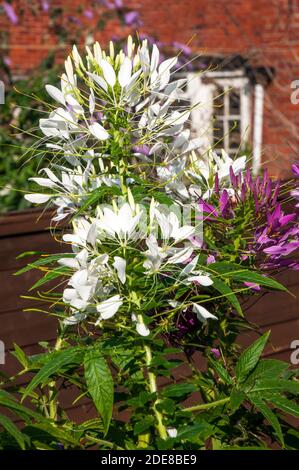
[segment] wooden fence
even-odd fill
[[[14,374],[17,369],[17,363],[8,351],[13,348],[13,343],[17,343],[28,354],[33,354],[41,351],[41,347],[37,343],[41,341],[54,340],[56,331],[56,320],[42,313],[34,312],[24,312],[23,309],[37,306],[35,302],[20,297],[27,294],[28,289],[39,277],[41,273],[32,271],[17,277],[13,274],[28,262],[28,258],[16,259],[18,255],[25,251],[39,251],[47,253],[53,253],[65,250],[65,245],[61,245],[54,240],[49,231],[49,213],[42,215],[34,211],[21,212],[0,217],[0,339],[4,342],[7,353],[5,365],[0,365],[0,370],[10,375]],[[299,281],[299,272],[288,271],[277,278],[287,286],[294,296],[283,293],[271,293],[266,295],[253,305],[248,305],[247,315],[250,320],[258,325],[262,331],[271,330],[271,336],[272,344],[267,347],[266,355],[290,361],[290,345],[293,340],[299,339],[299,317],[298,313]],[[93,416],[94,410],[87,400],[83,399],[76,405],[71,405],[76,393],[72,390],[68,390],[63,393],[62,403],[70,418],[76,421],[86,419]],[[255,333],[242,334],[241,340],[244,345],[248,344],[256,337]],[[178,379],[187,373],[186,366],[178,369],[176,375]],[[29,377],[23,376],[20,383],[28,381]]]

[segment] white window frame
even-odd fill
[[[226,89],[235,88],[240,90],[240,115],[236,116],[232,115],[226,116],[225,121],[232,120],[236,118],[240,119],[240,131],[241,141],[240,150],[244,149],[249,141],[252,132],[253,166],[255,172],[259,171],[261,157],[263,114],[263,87],[259,84],[252,86],[248,77],[244,71],[240,69],[241,70],[228,71],[189,72],[183,76],[187,79],[186,90],[182,98],[190,100],[192,108],[190,119],[190,125],[192,137],[198,138],[199,150],[203,155],[213,144],[213,108],[214,92],[216,85]],[[228,151],[228,133],[229,129],[224,129],[224,135],[223,148]],[[228,92],[224,94],[224,100],[229,100]],[[205,79],[213,79],[211,81],[207,80],[205,84]]]

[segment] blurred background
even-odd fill
[[[230,156],[247,154],[257,175],[266,165],[272,177],[284,180],[291,178],[291,164],[298,159],[299,137],[299,0],[143,0],[0,0],[0,260],[0,338],[9,350],[15,341],[30,354],[38,350],[37,342],[41,340],[49,341],[55,337],[56,320],[40,313],[25,310],[37,305],[29,298],[20,298],[38,277],[40,273],[28,273],[16,278],[12,274],[27,263],[28,259],[15,259],[21,252],[31,250],[49,253],[65,249],[52,239],[48,229],[50,217],[46,212],[41,216],[29,207],[23,196],[28,189],[28,178],[34,174],[39,164],[39,158],[28,158],[26,151],[33,142],[44,102],[49,100],[44,88],[46,83],[57,84],[65,59],[75,42],[80,52],[96,40],[108,48],[110,39],[122,45],[129,34],[157,43],[165,56],[179,54],[177,74],[187,77],[186,98],[194,104],[201,101],[191,115],[190,125],[193,135],[199,139],[202,153],[211,146],[218,150],[223,147]],[[249,307],[251,319],[263,329],[271,329],[273,343],[266,354],[290,361],[291,342],[299,339],[298,303],[295,297],[272,293],[265,300]],[[298,273],[284,272],[280,280],[286,284],[295,296],[299,291]],[[13,358],[8,355],[4,371],[11,375],[15,370]],[[82,412],[69,404],[75,417]]]
[[[265,163],[274,177],[286,178],[290,177],[290,164],[297,159],[299,114],[299,0],[208,0],[137,0],[15,0],[0,2],[0,78],[5,85],[5,103],[1,105],[0,122],[0,212],[26,207],[23,194],[10,189],[26,190],[28,177],[35,170],[36,160],[23,165],[19,158],[30,143],[30,134],[18,134],[18,127],[28,131],[37,125],[40,105],[31,95],[47,100],[43,85],[58,81],[64,59],[74,42],[82,52],[86,46],[97,40],[104,46],[109,44],[109,40],[120,42],[130,34],[157,42],[166,54],[180,53],[178,73],[190,77],[186,93],[191,101],[203,103],[192,112],[191,125],[194,134],[202,140],[203,149],[211,145],[222,147],[230,154],[247,152],[257,173]]]

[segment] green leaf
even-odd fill
[[[15,357],[23,367],[24,369],[28,369],[30,367],[30,363],[29,360],[23,350],[15,343],[14,344],[14,351],[11,352],[11,354]]]
[[[180,384],[174,384],[164,388],[162,391],[163,396],[170,398],[180,398],[186,395],[196,391],[198,389],[192,384],[187,383],[184,383]]]
[[[216,361],[210,357],[209,360],[212,365],[213,368],[221,379],[223,380],[223,382],[229,385],[230,385],[234,382],[233,381],[226,369],[222,366],[222,364]]]
[[[73,347],[60,351],[55,351],[50,355],[49,359],[34,377],[25,390],[23,396],[22,401],[40,384],[44,384],[45,382],[50,376],[59,374],[59,371],[63,368],[68,365],[72,365],[73,366],[82,362],[83,350],[78,347]]]
[[[278,396],[273,396],[270,400],[271,403],[278,408],[283,411],[289,414],[298,418],[299,418],[299,405],[294,401],[288,399],[280,395]]]
[[[137,422],[134,427],[134,435],[137,435],[142,434],[146,431],[154,424],[154,420],[153,416],[147,416],[143,418],[142,421]]]
[[[37,288],[46,283],[51,281],[68,273],[69,273],[69,269],[66,267],[59,267],[57,268],[50,270],[52,271],[47,272],[45,276],[44,276],[35,283],[29,290],[30,291],[31,291]]]
[[[258,379],[276,378],[288,369],[289,365],[283,361],[272,359],[261,359],[256,366],[253,371],[248,377],[246,381],[246,385],[248,384],[252,384]]]
[[[283,379],[265,379],[263,380],[258,380],[255,384],[250,390],[250,394],[252,392],[256,393],[257,392],[261,393],[262,392],[267,392],[271,391],[274,392],[278,391],[289,392],[295,394],[299,394],[299,382]]]
[[[37,269],[41,266],[44,266],[52,263],[62,258],[68,257],[73,258],[75,254],[71,253],[59,253],[61,254],[47,255],[43,256],[45,257],[39,258],[39,259],[28,264],[24,267],[17,271],[14,275],[20,275],[28,271],[33,269]]]
[[[242,383],[252,369],[256,366],[267,342],[269,336],[271,331],[267,332],[245,350],[241,355],[237,363],[236,368],[236,375],[238,383]]]
[[[178,431],[176,439],[189,439],[196,440],[199,438],[203,440],[207,439],[212,435],[214,431],[214,427],[207,422],[203,420],[200,420],[202,421],[193,425],[192,425],[179,428]]]
[[[260,274],[255,271],[244,269],[241,265],[230,263],[220,262],[216,262],[211,265],[211,269],[212,269],[222,275],[222,277],[228,278],[232,278],[234,280],[242,282],[250,282],[270,288],[275,290],[284,291],[288,290],[281,284],[275,280],[269,277],[264,276]]]
[[[32,429],[40,430],[47,433],[54,438],[55,438],[56,442],[60,442],[70,444],[73,446],[78,446],[79,444],[76,438],[72,435],[70,431],[63,429],[60,427],[52,425],[48,420],[44,423],[33,424],[29,426]]]
[[[256,396],[257,395],[253,396],[250,395],[249,400],[250,398],[251,403],[262,413],[267,420],[272,426],[276,433],[282,445],[283,447],[284,445],[284,440],[280,424],[277,417],[276,416],[260,397]]]
[[[44,420],[43,416],[18,403],[15,398],[10,395],[10,394],[3,390],[0,390],[0,405],[10,410],[16,414],[18,416],[25,420],[29,418],[33,418],[37,420]]]
[[[213,286],[217,291],[226,296],[227,299],[232,305],[240,316],[244,316],[239,302],[236,296],[231,288],[224,282],[219,278],[213,277]]]
[[[84,370],[86,383],[88,390],[99,413],[103,421],[105,433],[107,433],[112,416],[114,396],[114,388],[113,379],[109,368],[104,358],[98,350],[94,349],[89,349],[84,356]]]
[[[231,409],[233,413],[240,407],[246,397],[245,393],[242,391],[235,389],[233,389],[230,397],[230,401]]]
[[[22,450],[25,450],[26,442],[25,443],[26,439],[27,436],[23,435],[21,432],[10,419],[5,416],[0,414],[0,424],[16,441],[18,443]]]

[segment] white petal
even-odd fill
[[[98,123],[96,122],[90,125],[89,124],[89,129],[92,135],[93,135],[100,140],[105,140],[109,138],[109,133]]]
[[[48,201],[51,197],[51,195],[36,193],[34,194],[29,194],[25,195],[25,199],[30,202],[39,204],[40,203],[44,203]]]
[[[175,254],[168,259],[167,263],[173,264],[182,263],[186,262],[191,256],[193,252],[193,248],[189,247],[187,248],[181,249]]]
[[[127,57],[125,57],[125,58],[122,64],[121,64],[118,76],[118,80],[122,88],[123,88],[128,85],[129,81],[130,83],[132,68],[132,64],[131,60]]]
[[[116,270],[119,278],[123,285],[125,283],[126,279],[126,260],[120,257],[116,256],[115,258],[114,256],[114,261],[113,266]]]
[[[74,325],[78,323],[86,318],[86,314],[77,312],[75,314],[70,316],[65,319],[64,319],[63,323],[66,325]]]
[[[77,269],[79,268],[79,264],[77,260],[74,258],[60,258],[62,259],[58,260],[58,264],[68,267],[72,268]]]
[[[115,72],[113,68],[110,63],[103,59],[101,62],[101,66],[103,73],[104,78],[107,83],[113,88],[116,82],[116,77]]]
[[[108,87],[106,82],[105,81],[102,77],[94,73],[91,73],[87,72],[88,75],[92,78],[94,82],[106,92],[108,91]]]
[[[151,64],[150,69],[152,74],[156,69],[158,65],[159,61],[159,50],[155,44],[154,43],[152,50],[151,60]]]
[[[33,181],[39,185],[45,187],[52,188],[57,187],[56,183],[55,183],[49,179],[45,178],[33,177],[28,179],[31,181]]]
[[[211,314],[208,310],[203,307],[202,305],[194,304],[193,307],[193,311],[197,314],[197,318],[202,322],[204,323],[208,319],[218,320],[218,319],[215,315]]]
[[[192,276],[187,278],[187,281],[192,283],[193,282],[198,282],[200,285],[205,286],[209,286],[213,284],[213,280],[208,276],[202,275],[195,275],[197,276]]]
[[[56,101],[64,105],[66,104],[64,96],[62,92],[57,87],[50,85],[46,85],[45,88],[49,95]]]
[[[121,300],[119,295],[116,295],[102,302],[97,305],[97,310],[100,314],[100,318],[103,319],[108,319],[114,316],[122,304],[122,300]]]
[[[136,326],[136,330],[138,333],[139,334],[144,337],[148,336],[150,334],[150,330],[148,329],[144,323],[141,323],[137,322]]]
[[[178,432],[176,428],[167,428],[167,432],[169,437],[172,438],[176,438],[178,433]]]
[[[93,90],[91,88],[89,98],[89,110],[91,116],[94,112],[95,108],[95,98]]]

